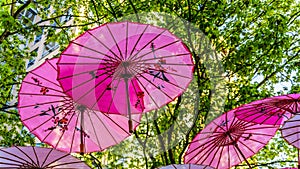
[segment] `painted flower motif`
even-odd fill
[[[42,87],[40,91],[44,96],[47,92],[49,92],[49,89],[46,87]]]

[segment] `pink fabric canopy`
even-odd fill
[[[77,159],[70,155],[63,152],[48,148],[34,147],[9,147],[11,148],[6,148],[0,149],[0,168],[6,168],[4,169],[15,168],[22,168],[45,169],[54,169],[59,168],[72,169],[86,169],[90,168],[84,162]]]
[[[58,80],[62,86],[66,94],[72,97],[75,101],[92,109],[114,114],[126,114],[147,112],[154,109],[157,109],[173,100],[185,90],[193,78],[193,63],[190,52],[180,39],[175,36],[167,30],[150,25],[130,22],[120,22],[116,23],[109,23],[87,31],[72,42],[62,53],[58,65],[59,71]]]
[[[212,167],[203,165],[187,164],[173,164],[159,168],[160,169],[215,169]]]
[[[266,98],[261,100],[259,100],[240,106],[235,113],[235,114],[239,119],[250,122],[261,124],[281,125],[286,119],[290,118],[292,114],[295,114],[300,112],[300,94],[288,94],[290,95],[285,95]]]
[[[195,137],[189,146],[184,158],[184,163],[191,163],[195,164],[208,165],[220,169],[227,169],[240,163],[253,155],[266,145],[270,139],[274,136],[278,128],[277,126],[271,125],[263,125],[242,121],[236,118],[234,115],[235,110],[232,110],[224,114],[214,120],[209,124],[198,134]]]
[[[57,149],[67,152],[89,152],[100,151],[111,146],[119,143],[131,134],[128,131],[128,118],[121,115],[105,114],[89,109],[82,105],[75,102],[63,92],[57,80],[57,73],[56,64],[59,59],[45,60],[47,61],[31,72],[30,71],[23,81],[19,93],[18,107],[20,116],[23,123],[29,130],[32,133],[42,141],[52,146]],[[133,117],[134,126],[137,126],[140,116],[135,114]]]

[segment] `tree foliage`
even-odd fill
[[[196,1],[186,0],[150,0],[144,1],[122,0],[107,0],[103,1],[89,0],[76,1],[68,0],[37,1],[33,0],[15,1],[1,1],[0,2],[0,55],[0,77],[1,81],[0,100],[0,122],[5,125],[0,125],[0,134],[2,138],[0,142],[2,146],[33,144],[35,139],[23,129],[15,109],[16,105],[12,100],[16,100],[16,95],[12,92],[17,90],[26,72],[25,60],[35,56],[28,51],[27,44],[33,40],[35,35],[43,31],[47,36],[47,42],[55,41],[59,43],[62,50],[68,45],[69,41],[86,30],[108,22],[127,20],[146,23],[156,16],[149,12],[166,13],[161,23],[157,22],[158,26],[169,28],[170,25],[174,24],[170,31],[183,39],[193,54],[195,65],[194,79],[187,92],[171,103],[159,110],[145,114],[141,123],[132,137],[122,143],[103,152],[87,155],[80,157],[96,168],[102,165],[108,168],[153,168],[174,163],[182,163],[185,150],[192,139],[211,119],[220,113],[257,99],[287,93],[296,93],[300,91],[299,85],[300,45],[299,47],[300,5],[296,0],[245,0],[228,1],[222,0],[213,1],[203,0]],[[289,146],[282,140],[275,138],[257,155],[251,158],[251,164],[258,166],[295,165],[295,149]],[[25,17],[19,17],[21,13],[30,8],[35,9],[42,19],[33,23]],[[60,18],[64,16],[71,7],[73,22],[70,26],[60,22]],[[215,56],[220,59],[221,66],[217,67],[216,63],[206,60],[211,56]],[[278,152],[285,152],[287,157],[285,160],[278,160]],[[194,29],[200,30],[201,36],[193,35]],[[279,89],[277,84],[286,84],[290,85]],[[158,153],[150,151],[152,149],[164,150]],[[180,29],[178,23],[182,24],[185,29]],[[222,70],[219,72],[214,72],[210,69]],[[68,31],[75,28],[76,32]],[[293,161],[287,164],[283,161]],[[207,65],[214,65],[213,69]],[[211,53],[214,49],[217,53]],[[184,128],[188,129],[184,131],[180,131]]]

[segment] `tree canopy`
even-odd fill
[[[203,129],[208,122],[221,113],[258,99],[283,94],[300,92],[299,82],[300,50],[299,42],[300,12],[300,3],[295,0],[238,0],[234,1],[218,0],[214,1],[202,0],[197,1],[185,0],[149,0],[145,1],[119,0],[92,1],[56,0],[49,1],[29,0],[0,0],[0,55],[0,74],[1,84],[0,97],[0,131],[0,146],[6,146],[35,144],[35,138],[22,126],[16,108],[16,95],[14,91],[18,91],[19,85],[26,74],[26,60],[36,56],[35,52],[31,52],[27,44],[33,41],[35,36],[42,32],[47,35],[47,42],[56,41],[60,46],[60,51],[64,50],[70,41],[84,31],[108,22],[127,20],[144,23],[148,23],[168,29],[183,40],[192,53],[195,66],[194,80],[185,93],[166,106],[158,110],[144,114],[141,124],[129,139],[105,151],[89,154],[83,156],[77,155],[95,168],[150,168],[154,168],[174,163],[183,163],[183,156],[189,143],[195,135]],[[278,167],[283,166],[297,166],[296,149],[286,143],[279,134],[261,151],[249,160],[252,166]],[[34,22],[20,14],[29,9],[34,9],[41,18]],[[71,24],[67,25],[61,22],[60,17],[69,16],[74,20]],[[77,31],[68,31],[75,28]],[[67,13],[70,8],[72,13]]]

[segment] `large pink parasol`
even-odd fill
[[[255,101],[248,104],[243,105],[239,107],[235,114],[239,119],[250,122],[261,124],[281,125],[286,119],[290,118],[292,114],[295,114],[300,112],[300,94],[288,94],[290,95],[286,95],[271,97],[260,100]]]
[[[203,165],[187,164],[173,164],[166,166],[158,168],[161,169],[215,169],[212,167]]]
[[[150,25],[130,22],[119,22],[117,23],[108,23],[94,29],[89,30],[70,43],[68,47],[62,53],[58,65],[59,71],[58,80],[62,86],[66,94],[72,97],[75,101],[92,109],[107,113],[128,115],[130,119],[131,113],[138,113],[147,112],[151,110],[157,109],[173,100],[183,92],[192,80],[194,66],[190,52],[180,39],[175,36],[167,30]]]
[[[116,144],[120,142],[130,135],[128,131],[128,118],[121,115],[110,115],[91,110],[80,104],[76,103],[65,94],[56,80],[57,74],[56,64],[58,59],[45,60],[47,61],[31,72],[30,71],[23,81],[19,93],[18,107],[20,116],[23,123],[29,130],[33,134],[38,137],[41,141],[49,144],[55,148],[67,152],[77,152],[84,153],[97,151],[101,151],[106,148]],[[139,115],[133,115],[134,126],[136,126],[139,119]]]
[[[247,159],[253,155],[266,145],[269,140],[274,136],[278,128],[277,126],[271,125],[262,125],[239,120],[234,115],[235,109],[225,113],[219,117],[214,120],[209,124],[194,138],[189,147],[184,158],[185,163],[191,163],[195,164],[208,165],[220,169],[226,169],[236,165],[245,160],[248,165],[250,169],[251,167]]]
[[[60,151],[48,148],[34,147],[29,146],[31,147],[13,147],[0,149],[0,168],[5,168],[7,169],[12,168],[16,168],[43,169],[54,169],[59,168],[72,169],[70,168],[77,169],[86,169],[90,168],[84,162],[77,159],[70,155]]]

